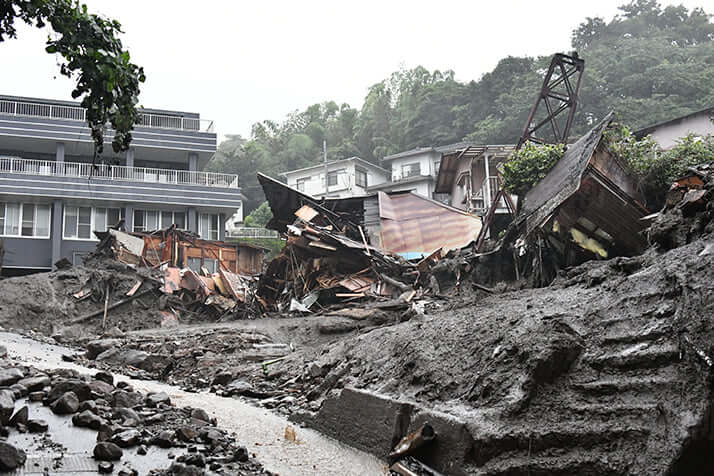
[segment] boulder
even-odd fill
[[[226,385],[230,383],[232,381],[233,377],[232,373],[229,371],[222,371],[215,375],[214,379],[213,380],[213,385]]]
[[[28,419],[27,426],[28,430],[32,433],[42,433],[48,431],[49,427],[48,423],[44,420],[40,419]]]
[[[25,387],[30,392],[38,391],[43,389],[51,383],[49,376],[43,374],[39,374],[34,376],[21,379],[17,383]]]
[[[46,394],[46,392],[42,391],[37,391],[29,393],[28,397],[30,401],[37,402],[41,401],[45,398]]]
[[[93,360],[99,355],[113,347],[120,345],[120,341],[116,339],[102,339],[89,342],[86,346],[87,351],[86,355],[88,359]]]
[[[209,415],[208,414],[205,410],[198,408],[196,408],[191,411],[190,417],[195,419],[209,423],[210,423],[211,420]]]
[[[14,395],[12,391],[8,390],[0,390],[0,422],[4,425],[8,423],[14,412]]]
[[[162,448],[171,448],[174,444],[174,432],[167,430],[161,432],[153,438],[153,443]]]
[[[156,407],[160,404],[170,404],[170,397],[164,392],[159,392],[157,393],[153,393],[149,395],[146,399],[147,405],[151,407]]]
[[[72,419],[73,425],[80,427],[85,427],[97,430],[105,423],[106,423],[104,419],[95,414],[89,410],[86,410],[74,415]]]
[[[114,401],[113,407],[126,407],[131,408],[141,404],[144,400],[144,396],[138,392],[130,392],[123,390],[116,390],[112,393],[113,403]]]
[[[110,398],[111,394],[115,389],[113,385],[108,383],[101,380],[91,380],[88,384],[92,396],[96,396],[102,398]]]
[[[0,370],[0,387],[8,387],[16,383],[20,380],[24,378],[24,374],[21,369],[15,368],[10,368],[6,369]]]
[[[29,410],[28,406],[24,406],[13,414],[9,421],[10,425],[15,427],[19,424],[23,425],[27,425],[29,414]]]
[[[79,408],[79,400],[76,394],[72,391],[68,391],[52,403],[50,407],[54,413],[59,414],[71,414],[77,412]]]
[[[98,464],[98,473],[105,474],[110,474],[114,471],[114,467],[113,463],[107,461],[103,461]]]
[[[25,452],[5,442],[0,442],[0,470],[8,471],[13,470],[24,465],[27,458]]]
[[[141,434],[139,431],[132,429],[123,431],[116,434],[112,437],[111,441],[119,446],[123,448],[134,446],[140,443],[141,439]]]
[[[114,384],[114,377],[111,373],[104,371],[98,371],[94,376],[95,379],[106,383],[113,386]]]
[[[189,443],[193,442],[198,436],[198,431],[188,426],[183,426],[176,429],[176,434],[180,440],[185,441],[183,442]]]
[[[100,442],[94,447],[93,454],[95,459],[103,461],[115,461],[121,459],[123,452],[121,448],[115,444],[111,442]]]
[[[71,392],[75,394],[79,401],[92,400],[92,392],[89,385],[86,381],[74,378],[71,379],[63,380],[52,387],[47,397],[48,401],[53,402],[65,394]]]

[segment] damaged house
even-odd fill
[[[642,252],[648,243],[642,233],[646,223],[641,219],[649,213],[643,205],[644,201],[634,178],[623,161],[611,153],[604,138],[604,132],[613,120],[612,113],[577,141],[570,145],[563,156],[542,180],[538,183],[523,197],[519,212],[508,234],[513,239],[520,255],[524,254],[530,245],[539,249],[535,265],[543,274],[542,281],[548,282],[554,272],[543,269],[545,263],[565,267],[590,259],[601,259],[619,255],[630,256]],[[545,255],[551,255],[555,260],[546,260]]]

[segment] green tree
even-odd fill
[[[87,109],[87,120],[98,154],[103,150],[105,124],[110,123],[115,132],[112,144],[114,151],[127,150],[131,141],[131,131],[140,118],[136,107],[139,93],[139,83],[145,80],[143,68],[131,63],[129,53],[123,47],[119,37],[121,26],[119,22],[88,13],[86,5],[73,0],[0,0],[0,42],[8,38],[16,38],[15,22],[19,20],[39,28],[49,25],[55,35],[48,38],[46,52],[60,56],[64,60],[60,65],[61,74],[76,79],[76,86],[72,93],[73,98],[81,98],[81,105]]]
[[[258,207],[254,210],[245,218],[244,223],[246,226],[253,227],[263,227],[272,219],[273,215],[267,200]]]
[[[503,164],[502,176],[504,189],[510,193],[523,197],[535,184],[542,180],[563,155],[565,149],[563,144],[551,145],[542,145],[526,142],[520,149],[514,152],[507,162]]]

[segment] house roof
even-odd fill
[[[423,182],[430,182],[434,180],[434,177],[431,175],[418,175],[397,181],[390,181],[384,182],[380,184],[372,185],[367,187],[367,191],[374,191],[388,189],[394,187],[398,187],[404,185]]]
[[[390,161],[396,159],[424,153],[431,152],[442,154],[448,152],[458,150],[475,144],[471,142],[465,142],[461,142],[453,143],[440,146],[421,147],[386,156],[380,161],[383,162]]]
[[[454,182],[456,179],[456,172],[458,169],[458,165],[461,160],[470,160],[493,150],[501,152],[509,153],[514,149],[514,145],[486,145],[466,144],[466,146],[461,148],[443,153],[439,169],[439,173],[435,189],[435,193],[450,193]]]
[[[524,235],[528,235],[534,229],[539,226],[563,203],[579,189],[583,174],[605,130],[614,118],[614,113],[611,112],[597,125],[573,144],[569,146],[562,158],[557,162],[544,178],[525,194],[517,221],[520,225],[526,223]]]
[[[389,171],[379,166],[365,160],[359,157],[354,156],[349,158],[328,162],[327,165],[328,167],[354,161],[366,167],[371,168],[384,173],[385,174],[389,174]],[[314,165],[289,171],[282,172],[278,175],[285,177],[289,174],[304,172],[309,170],[322,169],[326,166],[324,163]]]
[[[428,254],[442,248],[446,251],[465,247],[476,239],[482,227],[481,219],[463,211],[412,192],[390,193],[379,192],[380,235],[383,249],[397,253],[415,253]]]
[[[639,139],[653,132],[657,129],[669,125],[674,124],[691,117],[706,113],[714,113],[714,106],[713,106],[700,110],[659,123],[651,125],[639,130],[634,132],[635,137]]]

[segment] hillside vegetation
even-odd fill
[[[361,109],[329,100],[292,113],[282,122],[267,120],[254,124],[249,139],[233,134],[220,144],[218,152],[209,166],[211,170],[239,174],[246,198],[246,213],[255,208],[265,199],[255,177],[256,170],[276,177],[280,172],[307,166],[320,161],[323,138],[327,140],[329,161],[356,156],[375,162],[386,155],[415,147],[469,140],[485,143],[514,143],[520,135],[529,110],[532,106],[553,52],[545,52],[543,57],[508,57],[501,60],[494,69],[477,80],[462,82],[455,80],[453,71],[429,71],[420,66],[395,72],[388,78],[370,87]],[[573,135],[582,133],[612,110],[617,112],[621,121],[635,129],[714,105],[714,26],[709,13],[700,8],[690,10],[682,6],[661,6],[656,0],[637,0],[620,7],[620,14],[607,21],[602,18],[587,18],[572,31],[571,45],[563,44],[562,52],[577,51],[586,63]]]

